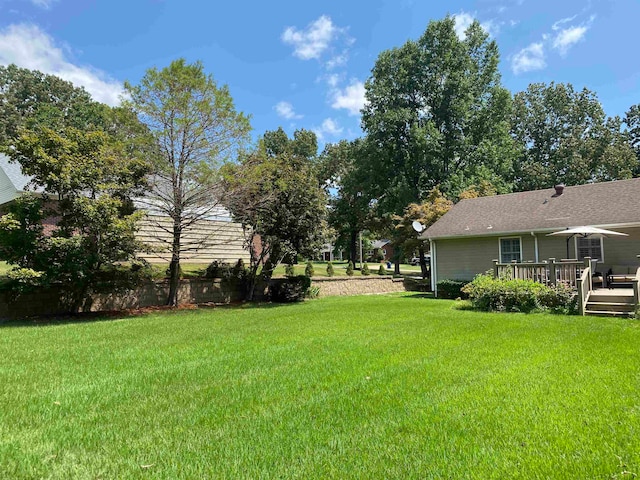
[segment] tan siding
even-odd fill
[[[499,259],[499,238],[519,237],[521,241],[523,261],[535,261],[535,238],[528,234],[510,235],[503,237],[498,236],[479,238],[436,240],[436,272],[438,281],[443,279],[470,280],[476,275],[493,269],[493,259]]]
[[[498,240],[496,237],[491,238],[457,239],[447,240],[436,240],[436,273],[438,281],[446,279],[461,280],[471,280],[476,274],[484,272],[492,268],[493,265],[492,260],[498,257]]]
[[[181,261],[195,263],[209,263],[216,259],[224,262],[233,263],[242,258],[245,262],[249,262],[249,252],[244,246],[244,237],[242,227],[239,223],[204,220],[183,232],[182,242],[184,250],[181,256]],[[154,248],[154,253],[139,255],[151,262],[166,262],[170,259],[170,255],[172,235],[162,228],[171,229],[171,222],[169,218],[153,216],[140,222],[137,238]]]
[[[452,279],[471,280],[477,273],[482,273],[492,268],[492,259],[499,259],[499,238],[506,237],[492,236],[492,237],[457,239],[436,240],[436,272],[438,280]],[[609,237],[603,239],[604,253],[604,261],[597,266],[598,270],[605,272],[611,267],[623,265],[636,267],[640,265],[637,255],[640,255],[640,228],[615,229],[630,236],[627,237]],[[553,258],[559,260],[567,257],[566,250],[566,238],[537,233],[536,236],[538,240],[539,261],[543,261]],[[535,261],[535,238],[528,233],[509,235],[509,237],[521,237],[523,261]],[[575,258],[575,242],[573,238],[569,241],[569,258]]]

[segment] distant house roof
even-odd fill
[[[586,225],[612,227],[633,224],[640,224],[640,178],[566,187],[559,196],[554,188],[472,199],[462,200],[423,233],[422,238],[430,239],[503,234],[513,232],[550,231],[568,227]]]
[[[384,240],[377,240],[372,242],[372,248],[375,249],[383,248],[386,245],[390,243],[390,240],[386,239],[382,239]]]

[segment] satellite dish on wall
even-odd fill
[[[426,227],[423,225],[418,221],[413,221],[412,224],[413,229],[417,232],[420,233],[425,230]]]

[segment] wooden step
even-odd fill
[[[601,310],[585,310],[585,315],[608,316],[630,316],[634,314],[634,312],[632,311],[621,311]]]
[[[633,304],[616,302],[595,302],[589,301],[586,306],[586,310],[595,311],[603,311],[626,312],[634,312],[635,309]]]

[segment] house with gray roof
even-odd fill
[[[640,178],[565,187],[561,185],[548,189],[461,200],[420,236],[431,244],[432,285],[443,279],[470,280],[476,275],[494,269],[494,259],[500,263],[523,262],[539,263],[549,259],[597,259],[596,271],[635,274],[638,264],[636,255],[640,254]],[[577,226],[592,226],[627,234],[623,236],[609,237],[597,235],[565,237],[549,236],[550,233]]]

